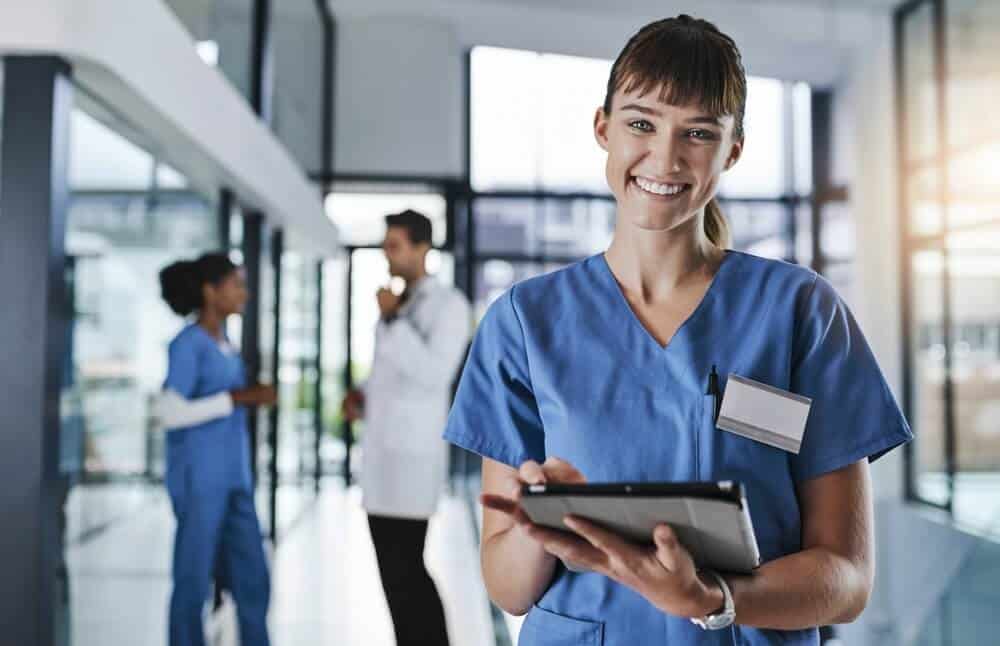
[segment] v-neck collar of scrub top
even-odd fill
[[[230,358],[239,354],[238,350],[230,342],[224,328],[222,334],[222,338],[217,338],[210,333],[195,320],[191,325],[212,342],[213,346],[226,358]]]
[[[608,285],[617,296],[618,308],[633,327],[638,329],[643,337],[661,353],[665,353],[678,345],[680,335],[685,335],[703,313],[709,309],[718,292],[722,287],[718,284],[722,281],[723,276],[736,253],[731,250],[726,250],[717,270],[700,302],[684,320],[665,345],[660,343],[640,319],[626,297],[623,289],[607,261],[606,253],[597,254],[596,258],[600,273],[605,279]]]

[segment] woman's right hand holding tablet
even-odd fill
[[[517,469],[484,457],[483,470],[483,493],[480,498],[484,508],[481,556],[484,577],[490,597],[507,612],[518,615],[526,613],[548,586],[554,573],[557,557],[546,551],[542,543],[531,535],[537,528],[519,505],[524,485],[554,483],[579,484],[587,482],[582,473],[566,461],[556,458],[548,458],[544,463],[528,460]],[[577,568],[567,563],[572,570]]]
[[[530,520],[520,506],[522,490],[525,485],[556,483],[567,484],[579,484],[586,483],[586,478],[571,464],[558,458],[551,457],[541,464],[533,460],[525,461],[517,471],[511,470],[498,482],[501,493],[485,492],[481,495],[481,502],[486,507],[507,514],[517,524],[526,527],[532,524]]]

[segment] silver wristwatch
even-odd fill
[[[720,630],[729,627],[734,623],[736,614],[733,597],[730,589],[724,578],[716,572],[709,570],[704,571],[711,576],[718,584],[722,591],[724,599],[724,603],[723,607],[719,612],[699,618],[690,618],[693,623],[706,630]]]

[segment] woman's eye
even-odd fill
[[[635,120],[628,123],[629,127],[635,130],[642,132],[651,132],[653,129],[652,125],[646,120]]]
[[[710,140],[715,138],[715,134],[710,131],[701,129],[695,129],[688,131],[688,135],[696,139],[705,140]]]

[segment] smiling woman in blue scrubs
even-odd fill
[[[612,68],[604,103],[593,123],[597,142],[607,153],[606,176],[617,202],[617,225],[609,250],[565,269],[515,285],[491,306],[477,332],[445,433],[447,440],[484,456],[482,565],[490,597],[510,613],[527,614],[519,646],[739,644],[817,644],[819,625],[853,621],[866,605],[874,578],[873,519],[868,463],[912,436],[853,317],[830,285],[808,269],[729,250],[728,228],[714,197],[721,174],[738,162],[744,144],[745,74],[735,43],[708,22],[681,16],[647,25],[629,41]],[[763,563],[751,577],[699,571],[667,525],[656,528],[653,545],[636,545],[581,519],[568,518],[569,533],[532,526],[517,503],[522,484],[544,482],[687,481],[728,480],[744,482]],[[715,395],[705,391],[714,365],[723,391],[732,373],[813,399],[799,453],[720,430],[714,423]]]
[[[161,402],[161,420],[167,428],[167,468],[166,483],[177,522],[173,562],[173,591],[170,603],[169,634],[170,646],[204,646],[202,612],[208,596],[213,573],[222,570],[236,602],[241,643],[245,646],[268,646],[266,619],[270,590],[270,582],[254,503],[246,423],[248,407],[274,405],[275,395],[272,386],[246,386],[245,365],[225,335],[225,320],[231,315],[242,313],[248,296],[242,272],[224,254],[206,254],[197,260],[176,262],[160,273],[163,297],[173,311],[183,316],[197,315],[170,343],[168,373]]]

